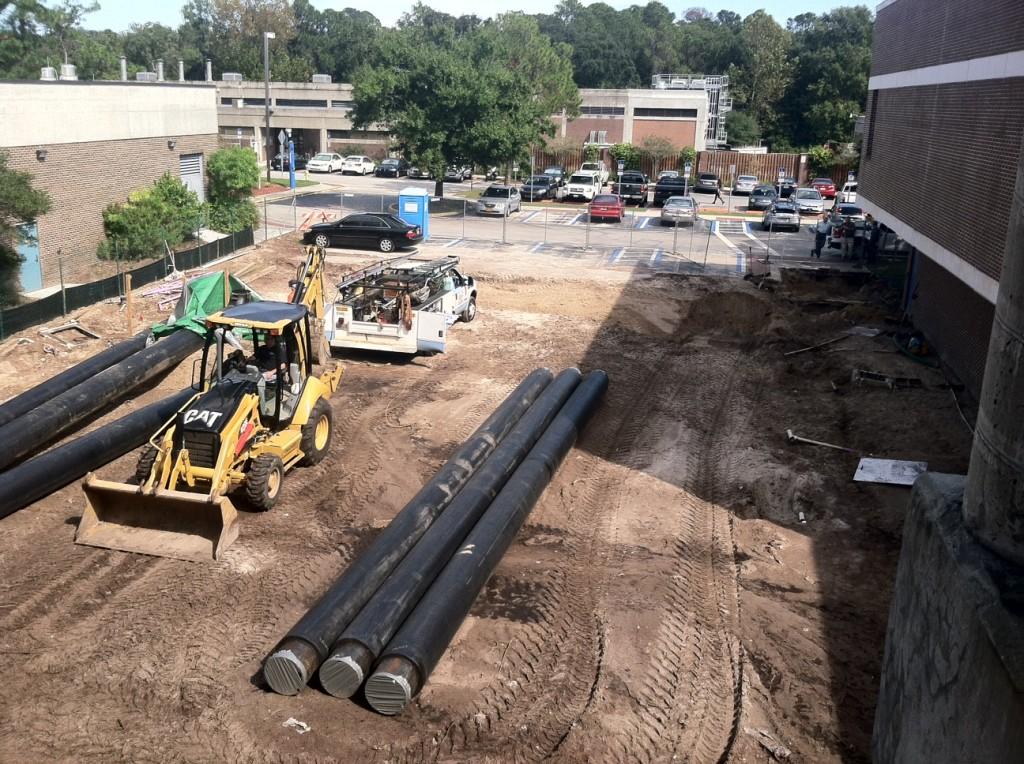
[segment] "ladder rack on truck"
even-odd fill
[[[325,333],[331,348],[351,348],[413,354],[417,352],[443,352],[446,348],[448,326],[458,320],[470,321],[475,317],[477,289],[474,279],[458,272],[459,257],[451,256],[428,260],[405,256],[379,262],[346,275],[338,285],[337,298],[325,310]]]

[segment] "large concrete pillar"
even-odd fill
[[[963,508],[965,522],[979,541],[1004,558],[1024,566],[1024,146],[1022,146],[1003,257],[1003,263],[979,408]]]
[[[128,81],[127,64],[126,56],[120,56],[120,75],[122,81]]]
[[[318,151],[323,152],[328,151],[328,131],[326,127],[319,129],[319,147]]]
[[[212,63],[211,59],[206,59],[205,64],[205,82],[213,82]]]

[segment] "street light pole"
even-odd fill
[[[276,37],[275,32],[264,32],[264,62],[265,84],[265,138],[264,143],[266,166],[266,177],[268,184],[271,179],[271,151],[273,143],[273,138],[270,131],[270,117],[271,113],[270,104],[270,70],[269,47],[269,40]]]

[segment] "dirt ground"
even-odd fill
[[[888,606],[909,489],[852,482],[856,455],[786,441],[785,430],[885,457],[927,461],[936,471],[965,472],[971,439],[941,374],[896,353],[889,338],[853,336],[815,352],[783,354],[837,336],[856,324],[890,330],[895,297],[874,286],[795,279],[759,290],[749,282],[653,275],[513,252],[478,254],[459,249],[465,269],[480,281],[477,321],[453,326],[448,353],[406,361],[383,357],[339,358],[346,372],[332,403],[335,426],[333,448],[324,463],[289,474],[280,505],[265,515],[243,512],[240,538],[219,563],[197,564],[76,546],[72,541],[84,498],[77,482],[0,522],[0,761],[222,762],[521,761],[866,762]],[[379,717],[363,703],[337,700],[311,686],[294,698],[272,694],[259,681],[260,661],[292,624],[514,386],[534,367],[606,369],[612,382],[603,405],[537,505],[418,699],[398,718]],[[0,395],[11,395],[94,353],[106,342],[85,341],[46,352],[39,334],[25,332],[32,343],[4,342]],[[294,242],[278,241],[233,261],[230,268],[269,297],[281,297],[300,254]],[[98,424],[189,384],[191,363],[184,363],[150,390],[94,420]],[[923,388],[904,392],[847,383],[854,367],[921,378]],[[85,309],[78,318],[111,341],[127,336],[125,316],[114,304]],[[133,472],[135,453],[99,470],[102,477],[124,480]],[[139,298],[137,323],[160,318],[154,299]],[[332,277],[366,258],[331,256]],[[305,735],[284,724],[291,718],[310,725]]]

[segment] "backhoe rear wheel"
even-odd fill
[[[327,401],[322,398],[317,401],[311,412],[309,420],[301,429],[301,436],[300,447],[304,454],[301,464],[305,466],[312,466],[323,460],[329,450],[332,433],[332,411]]]
[[[253,461],[247,476],[245,484],[245,494],[248,501],[255,509],[262,511],[270,510],[275,504],[280,495],[284,476],[284,470],[282,461],[278,456],[271,454],[262,454]]]
[[[134,482],[138,485],[143,485],[148,481],[154,465],[159,454],[159,451],[151,445],[147,445],[140,456],[136,468],[134,476]]]

